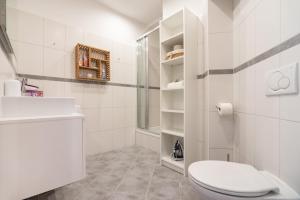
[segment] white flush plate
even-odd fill
[[[275,95],[290,94],[297,94],[298,92],[298,63],[293,63],[275,70],[269,71],[266,75],[266,95],[269,96]]]

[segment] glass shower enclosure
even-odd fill
[[[137,128],[146,130],[154,134],[159,134],[160,128],[160,92],[159,88],[160,84],[160,63],[159,36],[159,29],[156,29],[146,34],[137,41],[137,86],[138,84],[137,93]]]

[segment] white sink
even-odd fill
[[[70,98],[42,97],[0,97],[0,118],[4,118],[33,117],[45,116],[62,115],[70,115],[76,113],[77,111],[74,98]]]

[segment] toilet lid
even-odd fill
[[[242,164],[230,162],[218,161],[199,161],[191,164],[188,170],[189,175],[194,182],[199,185],[207,189],[224,194],[235,196],[244,197],[255,197],[262,196],[272,191],[277,191],[279,190],[278,186],[274,182],[267,178],[261,173],[253,167],[249,165]]]

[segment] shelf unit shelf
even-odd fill
[[[160,47],[160,75],[160,99],[161,111],[160,115],[161,125],[161,164],[187,176],[188,165],[195,161],[196,155],[194,155],[197,150],[193,138],[197,138],[192,134],[197,134],[197,117],[195,111],[197,104],[197,89],[195,79],[196,79],[198,63],[198,42],[199,36],[198,31],[199,19],[187,9],[183,7],[183,9],[167,18],[160,21],[160,36],[161,40]],[[176,161],[171,158],[173,148],[177,140],[184,146],[184,160],[180,161]],[[169,52],[173,51],[175,45],[182,45],[184,54],[175,58],[169,60],[165,60]],[[183,80],[183,87],[173,88],[167,88],[168,83]]]
[[[168,167],[180,173],[183,173],[184,171],[184,161],[177,161],[173,160],[170,156],[163,156],[161,159],[163,164]]]
[[[161,42],[162,44],[170,46],[180,43],[183,43],[183,32],[179,32],[181,33],[177,33],[174,35]]]
[[[80,69],[92,70],[99,71],[100,69],[99,68],[87,67],[83,66],[79,66]]]
[[[184,63],[184,56],[180,56],[173,59],[160,61],[162,62],[160,63],[165,66],[181,65]]]
[[[161,112],[166,113],[171,113],[184,114],[184,110],[172,109],[161,109]]]
[[[184,90],[184,87],[180,87],[176,88],[162,88],[161,91],[173,91]]]
[[[162,129],[161,132],[162,134],[166,134],[175,136],[184,138],[184,134],[183,130],[175,129],[176,130]]]

